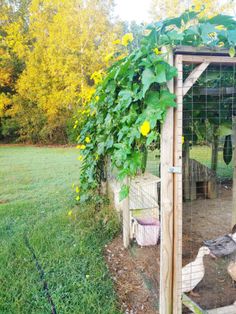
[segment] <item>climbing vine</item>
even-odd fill
[[[218,15],[210,19],[203,19],[199,17],[199,12],[193,12],[187,11],[179,17],[148,25],[140,44],[140,48],[114,63],[104,75],[95,75],[97,84],[95,93],[89,105],[89,115],[78,136],[78,147],[80,151],[79,158],[82,162],[77,200],[84,201],[89,197],[97,195],[93,192],[98,191],[103,175],[103,165],[106,158],[110,156],[112,166],[118,170],[118,179],[122,181],[129,176],[134,176],[145,167],[144,162],[145,151],[152,145],[158,141],[160,134],[160,125],[164,122],[168,107],[176,107],[175,96],[168,90],[167,83],[177,75],[177,69],[168,63],[170,49],[178,45],[186,45],[198,47],[205,46],[213,48],[228,48],[231,57],[235,56],[236,36],[236,22],[230,16]],[[129,189],[127,185],[123,185],[120,192],[120,200],[128,195]],[[132,36],[126,36],[127,44],[132,40]]]

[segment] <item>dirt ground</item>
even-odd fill
[[[124,250],[122,244],[122,239],[120,235],[108,245],[105,250],[105,255],[109,269],[112,274],[122,311],[127,314],[151,314],[158,313],[159,293],[160,246],[140,248],[137,244],[133,243],[129,250]],[[183,210],[183,266],[191,261],[195,259],[198,250],[202,245],[203,239],[211,239],[230,232],[232,203],[232,190],[229,184],[225,183],[220,186],[219,191],[219,197],[213,200],[205,199],[201,199],[191,202],[185,202]],[[204,257],[205,271],[205,276],[201,283],[196,287],[195,291],[199,293],[200,297],[191,298],[204,309],[210,309],[232,304],[236,299],[236,288],[233,287],[231,279],[227,273],[227,268],[230,257],[214,260],[209,256]],[[183,313],[190,313],[190,311],[183,307]]]

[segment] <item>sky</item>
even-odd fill
[[[146,22],[150,21],[150,18],[148,14],[148,11],[150,7],[151,0],[115,0],[116,5],[115,12],[119,17],[123,20],[131,21],[134,20],[138,22]]]

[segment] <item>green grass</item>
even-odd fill
[[[77,151],[72,148],[53,148],[0,146],[0,282],[0,314],[7,314],[35,313],[42,314],[51,313],[51,308],[44,290],[42,281],[31,252],[24,241],[27,237],[44,272],[49,291],[58,313],[95,314],[112,314],[119,313],[111,279],[104,261],[103,254],[104,245],[114,236],[118,229],[117,219],[112,211],[105,208],[98,214],[94,212],[93,205],[78,209],[75,205],[75,196],[71,187],[72,183],[78,180],[78,171]],[[69,209],[73,211],[72,217],[68,215]]]
[[[196,160],[210,168],[211,166],[211,148],[208,146],[204,146],[196,145],[191,148],[190,149],[190,158]],[[226,165],[223,159],[223,151],[219,149],[218,155],[217,176],[218,178],[222,180],[227,179],[232,179],[233,175],[233,165],[231,161],[229,165]],[[149,172],[155,175],[159,176],[160,151],[156,150],[155,151],[151,151],[148,153],[147,170]]]
[[[210,169],[211,165],[211,148],[207,146],[202,146],[198,145],[191,147],[190,154],[190,158],[192,158],[196,160],[209,167]],[[219,150],[218,155],[217,174],[218,178],[223,179],[228,179],[232,178],[233,174],[233,169],[232,162],[228,165],[226,165],[223,159],[223,152]]]

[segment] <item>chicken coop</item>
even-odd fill
[[[186,278],[182,274],[182,267],[196,258],[199,248],[203,245],[205,240],[230,233],[232,226],[236,223],[235,214],[236,210],[235,195],[236,190],[233,181],[235,174],[235,157],[233,157],[233,150],[236,133],[235,124],[235,96],[236,92],[235,79],[235,70],[236,58],[229,57],[228,52],[223,50],[196,49],[192,47],[177,47],[173,53],[173,62],[178,71],[178,78],[170,84],[169,88],[176,94],[177,109],[169,109],[168,115],[162,130],[161,153],[161,248],[160,281],[160,313],[189,313],[189,310],[196,313],[236,313],[236,308],[234,304],[236,296],[230,277],[227,273],[227,268],[229,264],[229,257],[219,258],[217,262],[209,258],[205,262],[204,270],[192,268],[192,273],[197,273],[203,271],[204,276],[199,291],[199,297],[190,297],[182,293]]]
[[[224,236],[234,245],[233,233],[232,228],[236,222],[236,155],[234,151],[236,136],[236,105],[235,101],[236,91],[236,58],[229,56],[228,50],[220,49],[196,48],[188,46],[177,46],[169,57],[169,63],[177,68],[178,76],[168,83],[169,90],[176,94],[177,108],[169,108],[166,118],[161,130],[161,138],[158,158],[150,161],[156,167],[150,167],[146,175],[130,182],[131,190],[130,196],[120,204],[123,214],[123,236],[124,246],[128,247],[134,233],[143,241],[153,241],[154,246],[158,240],[158,236],[154,231],[160,232],[160,259],[159,298],[158,313],[163,314],[197,313],[222,314],[236,313],[236,291],[230,271],[230,264],[233,268],[235,262],[234,249],[222,253],[220,244],[210,241]],[[196,269],[192,268],[188,279],[188,269],[184,267],[197,259],[202,251],[201,261]],[[137,212],[144,208],[152,220],[143,224],[144,217],[140,220]],[[142,225],[147,225],[154,238],[150,240],[150,234],[143,235]],[[111,189],[116,196],[118,188],[114,180],[110,180]],[[188,294],[193,288],[195,293]],[[234,271],[236,280],[236,265]],[[141,199],[143,204],[138,204]],[[194,279],[197,283],[194,287]],[[160,224],[156,224],[156,219]]]

